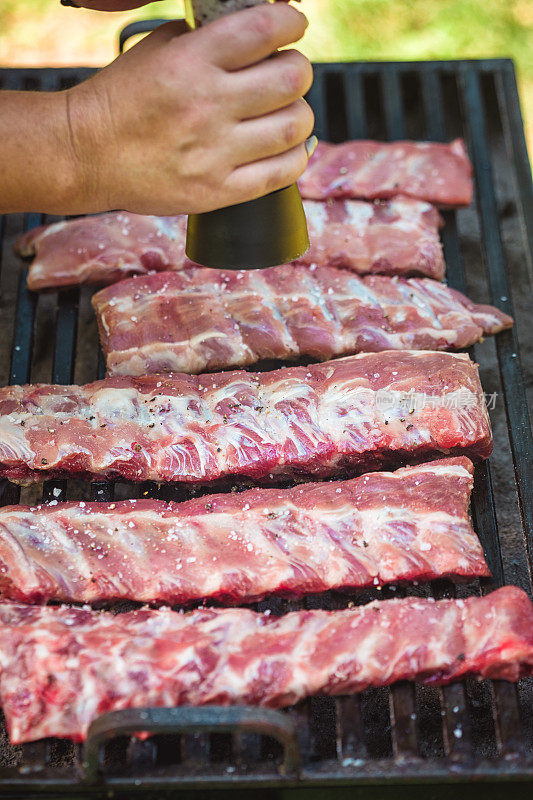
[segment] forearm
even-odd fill
[[[66,92],[46,93],[3,91],[0,96],[0,211],[5,213],[38,211],[52,214],[77,213],[72,209],[79,207],[81,191],[69,131],[69,120]]]

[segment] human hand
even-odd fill
[[[138,8],[153,2],[157,2],[161,0],[69,0],[63,5],[69,5],[80,8],[84,8],[93,10],[110,11],[123,11]]]
[[[312,132],[314,117],[303,97],[312,83],[312,69],[308,60],[295,50],[275,51],[303,36],[308,22],[300,12],[282,2],[238,11],[195,31],[184,33],[184,22],[164,24],[91,79],[67,91],[73,156],[83,197],[77,204],[97,211],[120,207],[137,213],[166,214],[202,212],[251,199],[291,184],[302,174],[308,160],[304,142]]]
[[[69,5],[93,10],[110,11],[123,11],[137,8],[152,2],[159,2],[162,0],[60,0],[65,5]],[[283,0],[287,2],[290,0]]]

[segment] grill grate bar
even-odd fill
[[[360,703],[360,697],[357,695],[337,699],[336,704],[337,734],[336,733],[337,745],[337,756],[339,760],[349,759],[356,760],[365,758],[367,753],[362,733],[362,727]]]
[[[422,73],[422,94],[427,138],[433,141],[443,142],[447,140],[446,124],[444,114],[444,102],[440,75],[435,69]],[[464,293],[467,289],[456,215],[455,211],[445,211],[441,213],[445,224],[441,231],[441,235],[446,264],[446,280],[451,286]]]
[[[514,314],[506,277],[506,269],[496,204],[495,188],[491,173],[490,158],[484,121],[484,110],[478,73],[467,73],[459,76],[466,121],[466,134],[470,133],[470,150],[473,160],[477,198],[477,207],[483,233],[481,240],[485,253],[492,299],[507,313]],[[519,500],[522,496],[520,481],[520,473],[517,469],[513,440],[518,415],[527,428],[524,450],[533,456],[533,444],[519,358],[516,332],[513,328],[511,337],[497,337],[496,344],[506,410],[509,418],[509,402],[514,407],[515,415],[508,426],[513,455]],[[500,585],[505,582],[502,554],[498,534],[489,464],[485,464],[482,470],[477,470],[473,508],[477,531],[486,535],[481,539],[491,558],[490,566],[493,571],[493,581]],[[496,730],[498,751],[502,754],[521,749],[520,726],[516,686],[503,687],[501,683],[493,685],[493,713]],[[502,368],[502,358],[513,363],[512,375],[504,375]],[[515,391],[523,405],[516,414]],[[483,594],[492,587],[490,581],[484,581],[482,588]],[[524,531],[528,536],[528,526],[524,519]],[[491,235],[487,237],[487,225],[491,226]],[[528,486],[522,483],[522,491],[528,492]],[[501,339],[509,341],[506,348]]]
[[[315,115],[315,119],[314,132],[318,139],[327,139],[327,119],[326,108],[325,85],[324,74],[320,71],[318,81],[316,75],[311,87],[306,96],[306,100],[311,106]]]
[[[483,581],[484,589],[491,589],[504,584],[503,564],[495,511],[494,497],[489,464],[486,462],[477,466],[471,504],[475,528],[483,545],[492,574],[492,579]],[[441,82],[436,72],[426,72],[422,78],[427,133],[429,138],[439,141],[446,141],[446,125],[443,110],[443,98]],[[447,274],[452,284],[461,291],[466,291],[466,279],[457,226],[455,212],[446,212],[446,226],[443,232],[443,243],[447,267]],[[468,735],[464,737],[465,725],[469,724],[463,712],[457,725],[450,726],[456,717],[455,713],[450,714],[450,701],[453,713],[455,708],[461,708],[464,703],[464,691],[452,698],[450,696],[453,690],[449,689],[443,692],[443,697],[448,700],[446,719],[448,728],[447,735],[447,751],[464,749],[464,743],[470,742],[472,733],[470,725]],[[472,708],[473,699],[470,692],[467,697]]]
[[[428,140],[435,141],[445,141],[445,123],[443,107],[443,99],[440,73],[435,69],[424,71],[421,77],[423,108],[425,112],[426,133]]]
[[[470,756],[472,752],[471,723],[467,707],[465,695],[465,687],[461,684],[452,684],[441,689],[442,702],[445,713],[443,718],[445,727],[445,749],[447,755],[461,755]]]
[[[99,380],[104,378],[106,373],[106,365],[105,358],[101,349],[99,349],[98,358],[97,375],[97,379]]]
[[[383,746],[387,753],[392,752],[397,754],[403,752],[404,737],[397,732],[393,723],[394,718],[412,721],[414,713],[414,703],[412,691],[410,696],[401,690],[385,688],[381,690],[374,690],[372,704],[367,704],[364,698],[357,719],[359,727],[363,724],[363,732],[358,738],[360,750],[368,752],[372,756],[373,752],[379,753]],[[348,111],[346,121],[348,138],[356,138],[362,131],[366,133],[367,129],[366,106],[364,101],[362,76],[352,71],[345,76],[344,95],[348,100]],[[374,723],[381,723],[390,734],[386,742],[377,743],[375,735]],[[388,113],[388,125],[396,124],[402,108],[395,103]],[[407,753],[413,752],[413,730],[411,730],[405,745]],[[385,103],[391,105],[391,95],[386,91],[389,87],[385,81],[383,88]],[[349,705],[341,716],[343,717],[353,705]],[[351,88],[355,88],[355,95],[351,98]],[[350,83],[346,84],[346,78],[350,78]]]
[[[465,688],[462,684],[454,684],[440,688],[438,693],[441,705],[441,721],[443,728],[442,732],[444,748],[446,755],[471,755],[471,744],[470,740],[471,724]],[[456,597],[458,593],[457,587],[450,581],[438,581],[433,584],[433,596],[437,599],[451,599]],[[463,735],[466,730],[467,736]]]
[[[67,384],[72,383],[74,376],[74,369],[76,350],[76,341],[79,305],[79,289],[65,290],[58,293],[58,303],[56,323],[54,357],[52,377],[52,383]]]
[[[514,166],[514,182],[516,203],[521,212],[520,221],[525,239],[529,246],[524,249],[524,258],[528,266],[530,282],[533,282],[533,199],[531,165],[529,161],[516,79],[512,61],[508,60],[504,63],[501,70],[497,72],[495,77],[497,96],[500,109],[500,117],[505,134],[508,159]],[[516,125],[511,125],[512,118],[516,121]]]
[[[390,708],[391,732],[393,752],[395,756],[414,756],[418,753],[416,722],[415,697],[413,684],[403,684],[391,687],[389,700]],[[392,69],[384,68],[381,84],[385,128],[388,140],[400,140],[405,138],[405,119],[402,86],[399,73]]]
[[[474,475],[474,485],[471,503],[474,520],[474,526],[479,537],[485,553],[488,565],[492,574],[492,578],[482,580],[482,584],[485,589],[491,590],[505,583],[501,548],[499,540],[490,467],[488,462],[477,466]]]
[[[9,381],[12,384],[21,384],[28,383],[30,379],[31,362],[33,347],[34,326],[37,297],[34,293],[29,292],[26,285],[27,269],[23,269],[20,274],[12,353],[11,365]],[[30,230],[40,224],[40,215],[29,215],[26,230]]]
[[[404,113],[402,99],[402,87],[399,73],[395,70],[385,68],[382,77],[382,90],[385,118],[385,126],[387,131],[387,135],[390,140],[399,140],[405,138],[405,128]]]
[[[11,361],[9,377],[9,384],[24,384],[30,382],[31,366],[34,338],[34,330],[37,296],[28,290],[26,284],[28,269],[22,269],[19,276],[18,283],[17,299],[11,355]],[[28,214],[25,219],[24,230],[28,231],[42,224],[42,214]],[[20,486],[13,485],[8,488],[11,501],[18,503],[20,499]]]
[[[79,305],[79,289],[58,292],[54,352],[52,374],[52,383],[69,384],[73,382],[74,376],[75,350]],[[43,502],[49,502],[55,500],[64,502],[67,498],[67,480],[50,480],[43,483]]]
[[[332,702],[328,708],[330,726],[335,727],[336,752],[343,751],[343,727],[340,721],[345,717],[349,717],[350,712],[357,708],[357,714],[350,719],[350,739],[352,743],[357,741],[359,750],[366,752],[363,736],[361,715],[359,709],[359,701],[355,706],[352,698],[341,698]],[[315,114],[315,133],[320,138],[328,138],[332,132],[329,128],[326,111],[325,96],[327,69],[316,71],[313,86],[309,99]],[[320,750],[320,726],[313,725],[313,706],[310,700],[301,705],[298,715],[305,716],[305,724],[298,725],[300,750],[311,757],[315,756],[317,749]],[[346,121],[347,126],[356,125],[359,132],[366,130],[365,111],[362,78],[354,75],[353,86],[354,94],[347,92],[343,81],[340,86],[344,86],[344,96],[349,102]],[[381,713],[388,715],[388,700],[381,693]],[[308,598],[305,602],[306,607],[313,607],[312,599]],[[350,753],[343,757],[350,758],[355,757]]]
[[[416,718],[414,691],[414,686],[410,683],[401,683],[391,688],[390,705],[391,729],[393,750],[394,756],[416,756],[418,752]]]
[[[344,83],[344,102],[347,112],[347,125],[350,138],[365,138],[367,134],[367,129],[365,117],[365,94],[363,77],[360,73],[350,69],[345,76]]]
[[[513,315],[514,311],[506,271],[506,264],[501,237],[495,191],[485,125],[485,117],[478,74],[474,71],[463,71],[462,76],[463,101],[467,110],[468,130],[476,178],[476,188],[483,235],[482,244],[485,254],[492,299],[507,313]],[[522,374],[516,329],[512,328],[497,337],[496,344],[504,395],[518,493],[524,529],[527,538],[530,560],[533,556],[533,476],[531,470],[533,459],[533,438]]]
[[[2,89],[14,91],[23,89],[22,82],[23,78],[21,70],[0,69],[0,78]]]
[[[499,754],[505,755],[522,751],[524,743],[521,734],[521,727],[516,686],[503,681],[493,681],[493,688],[496,713],[495,717]]]

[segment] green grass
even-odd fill
[[[460,58],[509,57],[515,61],[530,150],[533,155],[533,0],[402,0],[312,0],[307,1],[314,6],[309,31],[306,37],[306,50],[310,57],[321,60],[347,59],[370,60],[414,60]],[[306,0],[302,0],[302,8],[306,11]]]
[[[519,82],[530,142],[533,148],[533,0],[302,0],[301,7],[311,21],[302,48],[315,60],[404,60],[481,57],[512,57],[517,65]],[[181,16],[183,8],[180,0],[165,0],[125,14],[116,15],[80,12],[62,8],[57,0],[3,0],[0,4],[0,55],[16,53],[18,64],[26,51],[42,48],[49,58],[51,43],[59,55],[62,47],[61,30],[67,14],[71,27],[78,18],[80,26],[86,26],[86,40],[88,51],[94,56],[95,42],[101,42],[102,60],[111,57],[110,42],[114,42],[116,31],[127,21],[140,17]],[[43,44],[34,38],[41,19]],[[76,46],[83,49],[84,40],[77,27]],[[85,55],[81,52],[77,63],[83,63]]]
[[[533,3],[507,0],[405,0],[336,0],[330,3],[331,15],[327,23],[329,56],[335,51],[340,57],[349,58],[414,59],[472,57],[509,55],[514,57],[522,70],[533,77],[533,41],[532,37]]]
[[[306,37],[307,49],[316,58],[366,58],[387,59],[445,58],[512,55],[526,77],[533,78],[533,0],[302,0],[301,7],[310,16],[311,24]],[[53,10],[64,13],[57,0],[4,0],[0,5],[0,37],[9,37],[13,29],[24,24],[25,18],[45,15]],[[167,0],[130,12],[136,17],[167,16],[180,15],[183,6],[178,0]]]

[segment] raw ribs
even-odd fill
[[[179,504],[147,499],[108,503],[61,503],[30,508],[18,505],[0,508],[0,594],[4,598],[32,603],[54,600],[84,602],[124,599],[152,602],[184,603],[209,597],[229,604],[256,601],[272,593],[290,597],[344,587],[358,588],[401,580],[429,580],[445,576],[464,579],[489,575],[481,546],[468,520],[468,502],[473,480],[473,464],[467,458],[446,459],[388,472],[377,472],[342,482],[306,484],[289,489],[254,489],[238,494],[211,495]]]
[[[399,141],[388,143],[363,140],[348,141],[340,144],[319,143],[299,183],[303,197],[312,199],[347,198],[386,199],[400,194],[429,202],[441,207],[459,207],[468,205],[472,198],[472,167],[461,139],[457,139],[448,144],[424,142]]]
[[[140,480],[201,482],[238,476],[264,480],[297,475],[329,476],[349,467],[361,472],[399,461],[420,460],[439,453],[488,457],[492,448],[491,428],[476,365],[464,354],[405,351],[388,351],[377,354],[366,354],[304,367],[294,367],[256,374],[241,371],[191,376],[181,374],[110,378],[82,386],[32,385],[0,388],[0,474],[22,484],[55,476],[101,477]]]
[[[342,611],[302,610],[277,617],[244,609],[198,609],[188,614],[146,608],[117,615],[80,608],[0,604],[0,698],[12,744],[51,736],[84,739],[91,721],[104,712],[130,707],[247,704],[280,708],[313,694],[342,695],[407,679],[437,686],[470,675],[514,681],[533,672],[533,605],[524,591],[510,585],[483,597],[438,600],[410,597],[376,602]]]
[[[268,269],[235,272],[192,267],[179,273],[167,272],[127,279],[97,293],[92,300],[98,319],[101,344],[106,359],[108,375],[140,375],[158,372],[176,372],[195,373],[219,369],[242,367],[267,359],[291,360],[301,357],[323,360],[339,355],[395,349],[457,349],[469,346],[488,333],[494,333],[512,325],[512,319],[493,307],[474,304],[455,290],[429,279],[406,279],[377,276],[358,277],[346,271],[325,267],[314,269],[289,264]]]
[[[299,263],[310,265],[341,267],[360,274],[376,274],[409,276],[418,275],[443,280],[445,272],[445,264],[438,231],[442,221],[436,209],[429,204],[404,197],[398,197],[387,202],[369,202],[350,200],[333,200],[326,202],[304,201],[311,246],[307,253],[299,259]]]
[[[24,257],[34,256],[28,275],[28,288],[35,290],[82,284],[109,284],[131,275],[170,269],[179,270],[192,263],[185,258],[186,216],[154,217],[117,212],[60,222],[31,230],[18,239],[15,250]],[[427,276],[442,280],[445,268],[438,232],[441,221],[437,211],[431,205],[406,198],[398,198],[386,203],[343,201],[327,203],[308,201],[304,203],[312,246],[301,263],[344,267],[361,274],[373,273]]]
[[[34,257],[28,273],[28,288],[35,291],[48,288],[86,284],[109,284],[129,275],[173,268],[181,268],[185,260],[185,243],[187,219],[185,215],[170,217],[145,216],[123,212],[113,212],[99,215],[82,217],[35,228],[22,235],[16,242],[15,250],[24,257]]]

